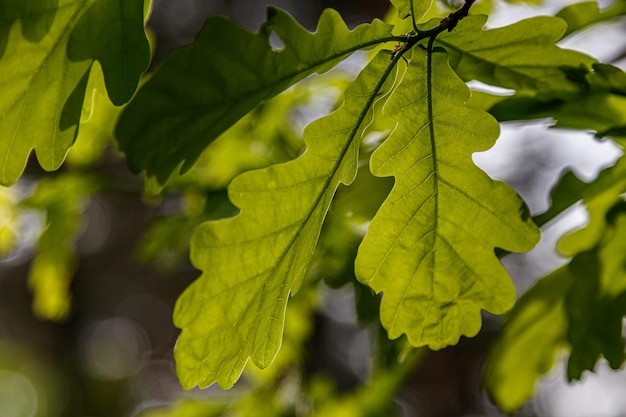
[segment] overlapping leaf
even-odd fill
[[[380,318],[391,339],[405,333],[414,346],[426,345],[436,349],[456,343],[461,335],[474,336],[481,326],[480,309],[503,314],[514,303],[514,286],[494,253],[495,246],[514,251],[530,250],[538,240],[538,231],[526,215],[524,204],[507,185],[492,180],[472,163],[472,152],[485,150],[493,145],[499,133],[499,125],[487,113],[463,106],[469,97],[469,90],[448,65],[446,54],[439,49],[433,55],[431,64],[425,51],[416,48],[404,78],[387,103],[385,111],[399,121],[396,130],[374,153],[371,160],[371,171],[378,176],[395,176],[396,184],[374,218],[359,251],[356,263],[357,278],[383,294]]]
[[[564,19],[567,24],[567,30],[563,36],[567,36],[573,33],[584,29],[592,25],[621,16],[626,15],[626,1],[622,0],[614,0],[613,4],[601,11],[597,2],[593,1],[576,3],[568,6],[563,9],[556,14],[557,17]]]
[[[522,93],[502,100],[494,104],[490,111],[499,121],[550,118],[556,121],[555,126],[560,127],[595,131],[598,138],[608,136],[620,142],[626,141],[626,73],[620,69],[610,65],[597,63],[592,65],[592,69],[580,68],[569,71],[570,78],[577,81],[578,91],[574,93],[566,91],[541,94],[531,97]]]
[[[121,104],[130,100],[141,74],[147,67],[149,60],[149,47],[143,30],[144,0],[124,0],[108,1],[82,0],[32,1],[10,0],[0,3],[0,33],[4,42],[0,46],[0,131],[0,184],[9,185],[16,181],[23,170],[28,155],[34,148],[42,168],[49,170],[58,169],[75,137],[80,118],[89,70],[94,60],[98,60],[102,66],[109,96],[114,103]]]
[[[340,109],[310,125],[305,131],[306,152],[296,160],[257,171],[249,171],[234,179],[229,188],[229,195],[233,203],[241,209],[240,214],[232,218],[206,223],[198,228],[192,242],[192,261],[204,274],[186,290],[178,301],[175,312],[175,324],[183,329],[175,351],[178,373],[184,387],[207,386],[216,381],[222,388],[233,386],[250,356],[259,367],[267,367],[272,361],[281,343],[285,307],[289,296],[299,290],[332,197],[339,183],[348,184],[354,180],[357,170],[359,140],[375,99],[382,93],[383,83],[392,71],[387,52],[381,52],[361,73],[355,82],[346,90],[344,103]]]
[[[620,196],[626,189],[626,160],[622,158],[613,166],[606,169],[591,183],[584,183],[569,173],[564,176],[552,193],[552,206],[547,212],[536,218],[537,223],[545,223],[579,200],[584,202],[590,213],[590,221],[585,227],[568,235],[559,242],[560,251],[575,257],[571,262],[541,280],[522,297],[505,323],[503,335],[496,345],[487,364],[486,387],[504,411],[514,411],[532,396],[536,381],[552,367],[556,353],[561,349],[569,348],[568,377],[578,379],[584,370],[592,370],[600,356],[604,356],[615,369],[623,363],[622,319],[626,304],[625,290],[626,276],[626,218],[623,200]]]
[[[556,121],[555,127],[571,128],[596,132],[596,136],[601,137],[609,136],[622,141],[626,138],[626,97],[605,92],[590,92],[572,97],[554,98],[546,98],[512,97],[501,101],[493,106],[489,111],[500,121],[540,119],[549,118]]]
[[[432,0],[390,0],[393,5],[397,10],[397,14],[402,20],[410,16],[414,20],[412,21],[418,22],[431,7],[433,2]]]
[[[534,393],[537,380],[551,369],[555,363],[558,351],[567,347],[566,333],[568,324],[564,304],[565,296],[573,280],[567,265],[548,275],[522,296],[505,321],[503,333],[491,350],[485,370],[485,386],[490,395],[504,412],[511,413],[520,408]]]
[[[553,91],[566,92],[578,92],[578,84],[569,78],[567,68],[578,68],[581,64],[591,65],[595,60],[581,53],[560,48],[554,44],[563,36],[567,26],[562,19],[544,16],[527,19],[505,27],[482,31],[487,16],[468,16],[452,32],[445,32],[438,36],[436,43],[445,47],[449,51],[451,67],[466,81],[475,79],[491,85],[514,89],[520,92],[532,93]]]
[[[121,150],[127,155],[130,167],[136,171],[145,170],[149,176],[155,176],[163,184],[175,168],[181,166],[183,172],[189,169],[205,147],[230,126],[262,101],[272,97],[310,74],[327,70],[356,50],[374,46],[390,36],[392,26],[377,20],[350,31],[336,11],[328,10],[321,15],[316,33],[309,33],[284,11],[269,8],[267,23],[254,35],[222,17],[210,18],[191,46],[171,56],[138,93],[135,99],[122,114],[117,133]],[[270,32],[276,33],[284,43],[284,49],[272,50],[269,39]]]
[[[605,233],[607,225],[605,218],[609,210],[617,203],[622,200],[621,194],[626,193],[626,158],[622,157],[614,166],[602,173],[598,180],[593,183],[593,186],[580,196],[582,199],[589,213],[589,222],[585,227],[571,233],[562,238],[557,245],[557,249],[563,254],[567,256],[571,256],[589,249],[596,245],[601,238]]]
[[[565,305],[569,323],[567,337],[571,347],[571,353],[568,362],[567,372],[569,380],[580,379],[584,371],[592,371],[600,358],[605,357],[612,369],[618,369],[624,363],[624,342],[622,337],[623,319],[626,309],[626,203],[622,202],[612,208],[612,212],[607,218],[607,229],[601,240],[592,251],[580,253],[573,260],[570,267],[575,280],[567,296]]]
[[[626,158],[622,157],[612,166],[602,171],[594,181],[586,183],[580,180],[571,172],[567,172],[560,180],[557,185],[551,192],[551,206],[546,212],[535,217],[535,223],[542,225],[553,219],[566,209],[578,201],[583,200],[593,214],[589,227],[597,229],[596,223],[603,224],[606,211],[620,198],[619,194],[626,190]],[[584,239],[587,245],[586,250],[595,244],[602,233],[599,229]],[[591,236],[597,236],[588,241]],[[597,210],[601,207],[605,208],[601,210]],[[578,251],[585,249],[581,247]]]
[[[604,356],[615,370],[624,362],[624,342],[622,338],[622,322],[626,309],[626,219],[626,205],[623,201],[613,205],[606,218],[607,225],[602,236],[590,250],[577,254],[571,262],[540,281],[521,298],[506,322],[503,335],[492,351],[486,369],[486,388],[504,411],[511,412],[521,407],[533,394],[537,380],[551,369],[558,351],[562,349],[570,350],[568,365],[568,378],[579,379],[585,370],[593,370],[599,358]]]

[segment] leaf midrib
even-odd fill
[[[536,85],[538,80],[522,71],[517,70],[517,68],[522,66],[526,67],[531,65],[507,66],[499,65],[498,62],[491,61],[477,54],[476,51],[466,50],[457,47],[454,43],[450,43],[440,39],[437,42],[455,51],[461,55],[469,56],[477,61],[488,64],[496,68],[500,68],[508,71],[514,74],[519,77],[532,81],[532,85]],[[501,45],[493,45],[487,49],[493,49],[497,47],[501,47]],[[540,66],[534,65],[532,67],[538,67]],[[539,89],[536,86],[535,89]],[[479,53],[482,49],[478,51]]]
[[[67,21],[67,23],[40,63],[35,69],[32,76],[20,94],[18,94],[15,98],[0,114],[0,119],[3,119],[8,111],[13,108],[18,101],[25,98],[34,80],[50,57],[59,46],[61,42],[73,28],[77,19],[81,14],[81,9],[88,0],[77,0],[76,2],[67,4],[56,10],[60,10],[76,6],[76,10]],[[5,184],[8,183],[6,175],[9,156],[13,148],[19,127],[24,113],[25,106],[16,125],[16,128],[8,147],[2,166],[2,177]],[[54,141],[57,133],[55,128],[53,135],[53,150],[54,148]],[[57,109],[54,110],[56,116]]]
[[[275,265],[271,270],[271,274],[275,274],[287,257],[290,250],[293,246],[304,228],[311,220],[312,216],[326,192],[330,184],[336,177],[337,171],[356,136],[360,128],[372,105],[378,96],[381,88],[395,66],[400,56],[396,56],[393,61],[389,64],[377,83],[363,109],[359,115],[357,121],[340,153],[340,157],[336,160],[332,171],[332,175],[328,175],[319,193],[316,197],[309,211],[304,217],[302,222],[285,248],[279,256]],[[261,292],[257,292],[253,300],[265,293],[266,286],[263,286]],[[265,351],[265,347],[268,341],[266,336],[263,343],[262,351]],[[257,312],[258,314],[261,303],[258,303]],[[254,303],[252,301],[243,313]],[[265,335],[269,334],[266,330]],[[282,281],[284,286],[285,280]]]
[[[312,63],[297,70],[287,73],[280,77],[275,79],[270,83],[255,89],[249,89],[241,92],[235,95],[228,96],[228,98],[217,101],[207,101],[202,105],[208,107],[220,106],[228,103],[241,101],[245,98],[262,92],[266,92],[260,101],[266,100],[271,98],[283,91],[286,87],[281,86],[292,78],[299,78],[294,84],[300,81],[319,67],[341,57],[371,46],[396,40],[394,36],[386,36],[386,37],[366,42],[328,56]],[[200,113],[197,106],[190,105],[186,107],[181,108],[185,110],[190,109]],[[302,64],[302,61],[296,57],[298,64]],[[279,54],[272,51],[271,53],[277,55]]]
[[[432,259],[433,265],[436,265],[437,251],[437,239],[440,238],[438,231],[439,209],[439,179],[440,175],[438,166],[437,151],[434,125],[433,104],[432,71],[433,45],[435,37],[430,37],[427,47],[427,90],[428,118],[430,138],[431,151],[433,163],[434,183],[434,209],[435,217],[433,227],[435,233],[433,243]],[[430,291],[434,299],[434,283],[436,276],[436,267],[433,270],[433,277],[430,281],[431,286]]]

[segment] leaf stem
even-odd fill
[[[450,33],[464,17],[468,16],[469,10],[476,0],[466,0],[462,7],[451,13],[446,17],[440,21],[440,23],[437,27],[423,31],[416,29],[415,33],[408,37],[408,43],[407,50],[416,43],[423,39],[429,38],[434,39],[437,35],[446,30]]]
[[[404,36],[393,36],[386,39],[386,41],[393,41],[404,42],[403,47],[398,44],[391,54],[392,61],[397,55],[402,56],[408,50],[420,41],[427,38],[429,39],[429,48],[432,52],[432,44],[437,35],[444,31],[452,31],[464,17],[468,16],[469,10],[476,0],[466,0],[462,7],[451,13],[440,21],[439,25],[431,29],[422,31],[418,28],[412,15],[414,31]],[[411,13],[413,13],[413,1],[411,0]]]

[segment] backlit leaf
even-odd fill
[[[557,250],[565,256],[571,256],[589,249],[596,245],[604,234],[607,224],[605,219],[608,212],[616,203],[623,200],[621,194],[626,193],[626,158],[622,157],[616,164],[616,165],[598,178],[598,183],[586,193],[581,196],[586,207],[589,213],[589,222],[585,227],[570,233],[562,238],[557,245]]]
[[[521,298],[505,322],[503,334],[494,346],[487,361],[485,380],[486,389],[504,412],[512,412],[518,409],[533,395],[537,380],[551,369],[560,350],[568,350],[570,354],[567,366],[568,379],[579,379],[585,370],[593,370],[600,357],[606,358],[612,368],[617,369],[624,363],[624,342],[622,338],[622,323],[626,307],[626,205],[623,201],[613,206],[606,219],[607,223],[603,236],[590,250],[577,254],[571,262],[542,279]]]
[[[513,284],[494,253],[495,247],[513,251],[530,250],[538,240],[538,231],[525,212],[525,206],[512,189],[503,183],[494,181],[472,163],[471,154],[492,147],[499,134],[499,125],[488,113],[463,106],[469,97],[469,90],[449,67],[446,54],[439,49],[432,54],[432,63],[424,50],[416,48],[404,78],[386,104],[385,111],[399,121],[396,130],[374,153],[371,160],[371,171],[378,176],[394,176],[396,181],[390,194],[372,221],[358,254],[356,265],[357,278],[378,292],[382,292],[381,321],[392,339],[406,333],[413,346],[427,345],[435,350],[457,342],[461,335],[474,336],[481,327],[480,309],[500,314],[512,307],[515,297]]]
[[[600,11],[598,3],[594,1],[577,3],[567,6],[556,14],[556,17],[564,19],[567,24],[567,30],[563,36],[567,36],[575,32],[586,28],[589,26],[621,16],[626,14],[626,1],[622,0],[614,0],[612,5]]]
[[[76,136],[89,70],[95,59],[102,65],[109,98],[118,105],[128,101],[136,88],[140,75],[148,66],[150,54],[143,27],[144,0],[117,0],[113,1],[75,0],[40,1],[32,0],[9,0],[0,3],[0,30],[3,40],[0,58],[0,142],[0,184],[9,185],[16,181],[24,168],[28,156],[34,148],[39,162],[45,170],[58,169]]]
[[[397,15],[402,19],[412,16],[412,18],[415,22],[419,22],[424,15],[430,8],[432,5],[432,0],[390,0],[393,5],[397,10]]]
[[[590,210],[590,221],[587,226],[562,238],[558,245],[565,254],[575,257],[571,262],[540,281],[522,297],[505,323],[503,336],[496,345],[488,362],[485,385],[503,411],[514,411],[532,396],[536,380],[549,370],[558,351],[565,348],[569,349],[568,373],[569,379],[578,379],[584,370],[592,370],[600,357],[604,356],[615,369],[623,363],[622,318],[625,312],[626,254],[625,244],[626,220],[621,193],[626,190],[626,162],[622,157],[614,166],[606,169],[591,183],[584,183],[568,172],[552,192],[552,208],[535,220],[544,223],[581,199]]]
[[[582,64],[591,65],[595,60],[581,53],[560,48],[554,44],[563,36],[566,29],[566,23],[559,18],[544,16],[527,19],[505,27],[487,30],[481,30],[486,22],[486,16],[467,16],[452,32],[445,32],[437,37],[436,43],[446,48],[450,55],[450,66],[465,80],[478,80],[490,85],[514,89],[521,92],[561,91],[559,92],[578,91],[578,84],[568,78],[567,67],[577,68]]]
[[[505,321],[503,332],[491,351],[485,369],[485,389],[504,412],[511,413],[521,407],[523,403],[533,396],[537,380],[552,368],[556,360],[558,351],[568,347],[566,336],[568,323],[564,307],[565,297],[573,279],[566,265],[545,277],[521,297]]]
[[[95,165],[102,157],[106,146],[113,142],[113,129],[122,107],[113,105],[107,96],[102,71],[98,63],[94,63],[91,69],[86,89],[86,96],[83,103],[82,114],[79,127],[79,131],[72,146],[68,152],[66,161],[69,165],[86,167]]]
[[[149,176],[156,176],[162,184],[176,168],[182,166],[182,173],[190,168],[204,149],[229,127],[261,102],[272,97],[314,72],[324,72],[356,50],[375,46],[391,35],[392,26],[377,20],[350,31],[335,10],[326,10],[320,18],[316,32],[310,33],[285,12],[269,7],[267,21],[255,35],[223,17],[209,18],[191,46],[172,55],[140,90],[134,100],[123,112],[117,131],[120,148],[127,156],[130,167],[136,171],[145,170]],[[284,47],[273,51],[269,38],[272,31],[284,41]]]
[[[613,202],[608,204],[609,208],[618,198],[619,190],[626,186],[626,158],[621,158],[616,164],[602,171],[594,181],[590,182],[583,182],[570,171],[565,174],[551,192],[551,203],[550,208],[546,212],[539,215],[534,218],[536,224],[542,225],[553,219],[566,209],[581,200],[596,205],[593,201],[603,201],[606,197]],[[602,222],[603,214],[598,218]],[[590,244],[595,244],[595,241]]]
[[[543,119],[548,118],[555,121],[554,127],[570,128],[593,131],[598,138],[609,137],[623,146],[626,142],[626,73],[617,67],[599,63],[594,63],[591,68],[582,67],[568,70],[569,77],[576,82],[578,91],[554,91],[532,95],[521,93],[495,101],[489,111],[495,117],[501,121]]]
[[[388,52],[380,52],[346,91],[344,104],[338,110],[308,126],[305,131],[306,151],[296,160],[260,170],[247,172],[234,179],[229,187],[229,197],[241,211],[236,217],[206,223],[198,228],[192,242],[192,261],[204,274],[182,294],[177,303],[174,316],[175,324],[182,329],[175,352],[178,373],[183,386],[189,389],[196,385],[204,388],[216,381],[223,389],[235,384],[249,357],[261,368],[267,367],[273,360],[281,344],[285,309],[289,296],[297,292],[302,283],[331,200],[339,183],[349,184],[354,180],[357,170],[359,142],[375,100],[384,90],[383,85],[392,72]]]
[[[624,342],[622,336],[622,324],[626,306],[626,203],[622,202],[613,208],[618,211],[607,219],[607,228],[602,239],[592,251],[581,253],[574,258],[570,266],[575,279],[566,299],[566,311],[569,319],[568,338],[572,348],[568,363],[568,379],[580,379],[584,370],[592,371],[600,358],[605,357],[612,369],[618,369],[624,363]]]

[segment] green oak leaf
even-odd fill
[[[567,368],[568,379],[579,379],[585,370],[592,370],[600,357],[605,357],[613,369],[619,368],[624,363],[624,342],[622,338],[622,322],[626,309],[626,206],[623,200],[611,207],[605,218],[606,224],[603,235],[590,250],[577,254],[571,262],[542,279],[521,298],[505,321],[502,336],[495,344],[488,358],[485,370],[485,385],[488,392],[503,411],[510,413],[520,408],[533,394],[537,380],[551,369],[560,350],[570,351]]]
[[[481,30],[486,22],[486,16],[479,15],[465,17],[453,31],[440,34],[435,43],[445,47],[450,56],[450,64],[463,80],[478,80],[487,84],[529,93],[553,91],[565,92],[578,91],[578,84],[568,77],[567,67],[577,68],[582,64],[590,66],[596,60],[581,53],[560,48],[554,44],[563,36],[567,26],[563,20],[555,17],[541,16],[523,20],[505,27],[487,30]]]
[[[338,288],[350,282],[355,281],[354,270],[354,260],[359,245],[365,232],[365,226],[369,223],[389,192],[394,182],[389,178],[381,178],[373,176],[366,164],[360,165],[356,179],[349,187],[343,187],[339,188],[333,200],[332,208],[327,215],[314,258],[310,268],[310,277],[324,279],[326,284],[333,288]],[[372,291],[367,287],[367,293]],[[376,319],[378,313],[376,308]]]
[[[150,55],[148,42],[144,33],[144,0],[117,0],[113,1],[79,0],[38,1],[32,0],[5,0],[0,5],[0,32],[4,41],[0,46],[0,133],[0,184],[9,185],[15,182],[23,170],[29,155],[34,148],[40,164],[45,170],[54,170],[60,166],[77,133],[89,71],[94,60],[98,60],[102,66],[109,96],[114,103],[121,104],[130,99],[142,73],[148,66]]]
[[[533,396],[537,380],[554,367],[558,351],[568,347],[566,332],[569,325],[564,307],[566,294],[573,281],[569,268],[565,266],[558,269],[542,279],[522,296],[504,322],[503,332],[491,350],[486,363],[484,381],[486,390],[502,411],[512,413],[518,409]]]
[[[339,183],[350,184],[356,176],[360,138],[371,116],[374,101],[394,84],[391,73],[395,67],[389,60],[389,51],[381,51],[346,90],[344,104],[332,114],[313,123],[305,129],[306,151],[296,160],[255,171],[249,171],[235,178],[228,187],[231,201],[242,210],[234,217],[205,223],[198,228],[192,240],[191,256],[193,264],[204,271],[202,276],[183,292],[176,305],[173,321],[182,331],[174,353],[182,386],[188,389],[196,385],[204,388],[216,381],[223,388],[231,387],[238,379],[249,357],[261,368],[267,367],[273,360],[281,344],[285,309],[289,297],[297,292],[301,285],[332,198]]]
[[[550,207],[546,212],[534,217],[535,223],[541,226],[555,218],[566,209],[581,200],[589,202],[594,206],[598,205],[593,201],[601,201],[610,200],[609,207],[618,199],[610,196],[615,194],[619,195],[621,189],[626,186],[626,158],[621,157],[614,165],[603,170],[593,182],[585,182],[580,180],[575,174],[570,171],[564,174],[555,186],[550,193],[551,203]],[[602,221],[602,215],[600,215],[598,220]],[[596,238],[591,244],[595,244]]]
[[[572,256],[594,247],[605,233],[607,225],[605,218],[610,209],[618,202],[623,200],[621,194],[626,193],[626,158],[622,157],[613,167],[602,174],[589,190],[580,196],[588,211],[589,215],[589,223],[584,227],[570,233],[561,238],[557,245],[557,250],[565,256]]]
[[[412,2],[412,0],[390,0],[390,1],[397,11],[397,15],[400,19],[404,19],[410,16],[411,16]]]
[[[590,221],[587,226],[563,238],[559,245],[562,252],[574,257],[571,262],[541,280],[522,297],[505,322],[503,335],[494,347],[487,363],[486,374],[486,388],[504,411],[512,412],[532,396],[536,380],[550,369],[559,350],[566,348],[571,352],[568,364],[569,379],[579,379],[583,371],[592,369],[600,356],[606,357],[615,369],[623,363],[622,318],[625,311],[626,253],[624,236],[626,232],[626,217],[621,193],[626,190],[626,158],[622,157],[614,166],[604,169],[592,183],[582,182],[570,172],[563,176],[551,194],[552,207],[534,220],[539,224],[544,224],[581,199],[590,210]]]
[[[141,76],[150,63],[150,45],[145,33],[144,26],[145,9],[149,7],[149,2],[142,0],[115,0],[111,1],[83,0],[86,9],[70,33],[67,51],[70,60],[80,61],[85,60],[90,61],[97,60],[101,66],[108,95],[113,104],[119,106],[129,101],[137,88]]]
[[[575,280],[567,296],[565,307],[570,324],[567,335],[572,348],[568,363],[568,378],[572,380],[579,379],[585,370],[593,371],[596,363],[603,355],[613,369],[617,369],[624,363],[624,342],[622,338],[622,324],[626,306],[626,204],[623,200],[611,209],[612,213],[607,218],[607,228],[601,240],[593,250],[579,254],[572,260],[571,269],[575,276]]]
[[[118,116],[123,106],[115,106],[110,100],[107,95],[102,72],[100,65],[96,62],[92,65],[86,89],[86,95],[83,105],[78,134],[66,157],[66,163],[71,166],[79,166],[83,167],[92,166],[100,162],[107,146],[112,143],[114,126]]]
[[[563,36],[567,36],[573,33],[584,29],[588,27],[626,14],[626,1],[622,0],[614,0],[613,4],[601,11],[600,12],[598,3],[594,1],[576,3],[568,6],[558,12],[555,16],[564,20],[567,24],[567,29]]]
[[[405,332],[411,344],[438,349],[457,342],[461,335],[473,336],[480,330],[480,309],[500,314],[511,308],[515,299],[515,288],[494,252],[495,247],[513,251],[529,250],[538,242],[539,232],[525,212],[525,206],[513,190],[503,183],[494,181],[472,163],[471,154],[492,147],[499,134],[499,125],[488,113],[464,106],[469,97],[469,90],[448,65],[446,53],[437,48],[432,54],[432,63],[427,52],[416,48],[404,78],[386,104],[385,111],[398,121],[395,132],[372,154],[371,169],[376,176],[394,176],[396,181],[391,192],[372,221],[357,256],[356,271],[358,279],[383,295],[380,314],[382,323],[392,340]]]
[[[585,75],[586,75],[588,85],[595,90],[600,90],[610,92],[614,94],[622,95],[626,96],[626,72],[619,68],[608,64],[598,63],[592,66],[592,72],[587,71]]]
[[[626,189],[626,158],[622,157],[615,165],[606,169],[590,184],[583,183],[570,174],[565,175],[551,195],[556,209],[549,209],[549,214],[572,204],[578,199],[582,199],[589,213],[590,218],[587,226],[563,236],[556,247],[563,254],[574,257],[569,266],[574,285],[568,290],[565,307],[569,324],[567,334],[571,347],[571,353],[568,363],[568,378],[579,379],[585,370],[592,370],[600,356],[604,356],[615,370],[624,363],[624,344],[622,338],[622,319],[626,310],[626,219],[626,205],[622,196]]]
[[[594,63],[591,68],[570,68],[567,72],[570,79],[576,82],[578,91],[552,91],[548,93],[533,94],[521,93],[495,101],[488,111],[500,121],[525,120],[548,118],[555,120],[554,127],[570,128],[595,131],[597,137],[610,137],[622,144],[626,137],[626,73],[619,68],[606,64]]]
[[[546,100],[542,98],[513,96],[497,103],[489,110],[499,121],[526,120],[550,118],[555,120],[554,127],[596,131],[596,137],[613,137],[618,140],[626,136],[622,130],[626,123],[626,97],[604,92],[593,92],[576,97],[564,98],[551,98]]]
[[[129,166],[136,172],[143,170],[163,184],[178,166],[182,172],[188,171],[204,149],[229,127],[260,103],[272,97],[311,74],[324,72],[357,50],[375,46],[390,36],[392,27],[378,19],[349,31],[338,12],[328,9],[321,15],[316,32],[310,33],[285,12],[274,8],[269,8],[267,21],[255,35],[223,17],[209,18],[192,45],[170,56],[144,86],[122,114],[116,131],[120,148],[127,156]],[[268,39],[272,31],[284,41],[284,47],[274,51]]]
[[[431,7],[433,2],[432,0],[390,0],[392,4],[397,10],[397,14],[400,19],[404,19],[410,16],[412,16],[413,21],[418,22],[426,13]]]

